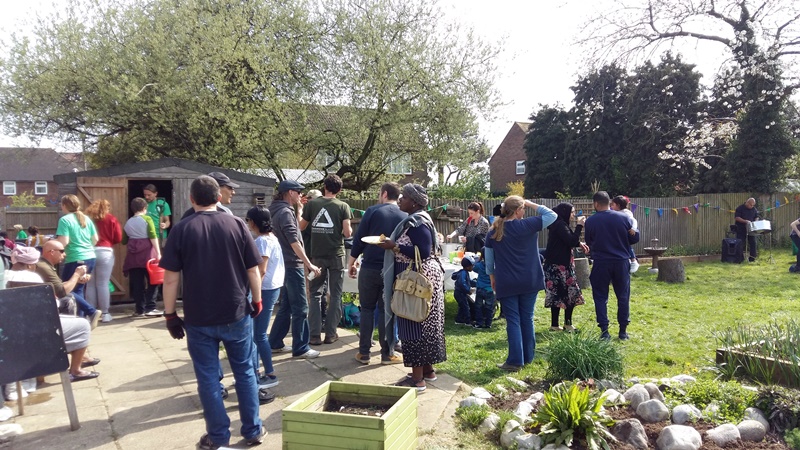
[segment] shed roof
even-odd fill
[[[145,172],[166,167],[178,167],[204,174],[216,171],[224,173],[233,180],[251,183],[270,187],[275,185],[276,180],[272,178],[250,174],[233,170],[179,158],[163,158],[155,160],[126,164],[79,172],[63,173],[55,176],[54,179],[58,184],[75,182],[78,177],[105,177],[122,176],[133,173]]]
[[[1,147],[0,152],[0,179],[7,181],[53,181],[54,175],[81,169],[82,165],[76,164],[73,158],[69,159],[60,153],[51,148],[27,148]]]

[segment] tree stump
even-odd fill
[[[590,269],[589,265],[588,258],[574,258],[576,276],[578,284],[581,289],[586,289],[591,287],[590,280]]]
[[[684,266],[680,258],[660,258],[658,262],[658,274],[657,281],[661,281],[671,283],[683,283],[686,279],[686,275]]]

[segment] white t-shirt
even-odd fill
[[[627,208],[623,210],[619,212],[621,212],[630,218],[632,222],[632,228],[637,231],[638,231],[638,222],[635,218],[631,210]]]
[[[261,255],[268,258],[266,272],[262,280],[261,290],[272,290],[284,286],[285,270],[283,255],[280,244],[276,236],[272,232],[268,235],[259,235],[255,240],[256,245]]]

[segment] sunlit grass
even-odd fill
[[[800,275],[787,272],[794,258],[788,249],[777,249],[773,251],[774,263],[768,261],[769,252],[763,252],[759,261],[737,265],[718,262],[686,263],[687,281],[681,285],[656,282],[656,276],[648,273],[644,265],[632,279],[631,323],[627,329],[632,339],[624,343],[613,339],[623,352],[625,376],[660,377],[692,372],[711,365],[716,343],[714,332],[736,324],[764,325],[773,320],[780,321],[800,317]],[[446,298],[446,333],[448,360],[437,366],[440,371],[447,372],[471,385],[484,385],[503,380],[506,373],[497,368],[495,364],[504,362],[507,352],[504,321],[496,321],[490,330],[475,330],[453,324],[457,307],[451,292]],[[595,322],[591,288],[583,290],[587,304],[575,308],[573,323],[583,333],[600,334]],[[540,292],[536,302],[535,317],[537,349],[547,347],[551,312],[543,307],[544,293]],[[546,365],[538,354],[534,363],[522,370],[516,377],[538,380],[544,378]],[[609,302],[610,332],[614,338],[618,330],[616,322],[616,300],[612,292]]]

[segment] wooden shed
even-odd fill
[[[95,199],[104,198],[110,201],[113,214],[123,226],[127,219],[132,216],[129,206],[131,200],[136,197],[142,197],[144,185],[153,184],[158,190],[158,196],[164,198],[170,206],[172,213],[170,220],[173,225],[179,221],[184,212],[190,208],[189,192],[191,183],[196,177],[216,171],[224,173],[241,186],[235,191],[230,208],[237,217],[244,217],[248,209],[257,204],[268,205],[271,201],[274,191],[276,180],[178,158],[165,158],[157,160],[128,164],[93,170],[55,175],[54,180],[58,185],[58,196],[73,194],[79,196],[83,210]],[[111,277],[116,289],[112,296],[112,302],[128,301],[129,297],[128,279],[122,275],[122,266],[126,253],[126,248],[122,244],[114,246],[115,266]]]

